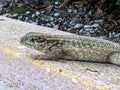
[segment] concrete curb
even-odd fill
[[[30,58],[30,54],[36,50],[30,49],[19,44],[19,40],[22,36],[28,32],[34,31],[37,32],[55,34],[60,34],[71,35],[71,34],[53,29],[45,27],[43,27],[19,21],[0,16],[0,19],[4,19],[6,20],[0,21],[0,75],[1,75],[0,79],[1,81],[6,83],[12,87],[16,90],[62,90],[112,90],[119,90],[120,86],[120,80],[119,76],[120,76],[120,67],[112,64],[91,63],[89,62],[73,61],[55,61],[47,60],[49,61],[39,60],[34,60]]]

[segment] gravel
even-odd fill
[[[102,27],[101,23],[103,22],[102,18],[100,19],[93,20],[89,21],[89,16],[92,16],[94,12],[94,10],[91,10],[87,13],[86,14],[82,7],[76,9],[72,9],[67,6],[64,8],[60,9],[58,8],[59,6],[63,1],[64,0],[44,0],[45,3],[47,3],[49,2],[52,8],[51,12],[47,12],[44,10],[39,10],[32,8],[33,9],[28,8],[24,9],[26,10],[25,13],[17,13],[11,14],[10,12],[16,8],[21,7],[32,6],[36,6],[36,8],[38,8],[35,3],[31,3],[35,0],[31,0],[31,2],[29,2],[29,0],[0,0],[0,14],[5,16],[8,17],[19,20],[31,23],[38,25],[54,28],[56,28],[63,31],[67,31],[71,28],[74,28],[76,34],[80,35],[84,35],[98,37],[105,39],[108,39],[112,41],[119,42],[120,42],[120,33],[118,32],[113,32],[115,31],[109,32],[107,29],[109,25],[110,24],[104,26],[104,24]]]

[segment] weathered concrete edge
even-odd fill
[[[75,75],[71,75],[69,73],[66,72],[62,72],[60,73],[60,72],[58,72],[59,70],[58,68],[55,67],[53,67],[49,65],[41,65],[40,61],[39,63],[38,62],[35,62],[33,60],[30,60],[29,56],[28,59],[26,59],[33,63],[34,65],[41,66],[41,67],[51,67],[51,69],[55,73],[62,75],[62,76],[66,76],[66,77],[75,78],[84,84],[86,86],[96,85],[97,88],[98,88],[99,90],[107,90],[104,87],[96,85],[95,83],[89,82],[83,79],[83,78],[80,78],[81,77],[75,76]],[[11,53],[13,55],[13,57],[19,57],[20,58],[22,56],[21,53],[16,52],[12,51],[11,49],[1,46],[1,48],[4,48],[4,51],[6,53],[6,52]],[[5,19],[13,20],[5,17],[2,17],[4,19],[5,18]],[[0,18],[1,18],[1,17]],[[9,52],[8,52],[9,51]],[[19,56],[20,56],[20,57]]]

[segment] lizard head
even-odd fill
[[[20,43],[28,47],[33,48],[37,50],[42,50],[45,46],[45,44],[46,40],[44,36],[43,38],[43,34],[32,32],[27,33],[25,36],[24,36],[21,38]]]

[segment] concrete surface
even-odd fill
[[[57,61],[47,60],[48,61],[42,60],[35,60],[31,59],[30,54],[33,52],[37,52],[34,50],[26,47],[19,44],[20,37],[21,37],[28,32],[32,31],[45,33],[56,34],[67,34],[71,35],[71,34],[63,32],[53,29],[39,26],[11,19],[1,16],[0,15],[0,19],[5,19],[4,21],[0,21],[0,90],[120,90],[120,66],[115,65],[111,64],[94,63],[78,61],[64,61],[66,60],[61,61]]]

